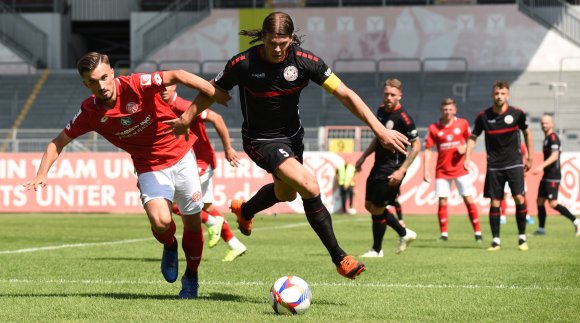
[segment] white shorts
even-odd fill
[[[449,198],[451,191],[452,181],[455,181],[458,191],[461,196],[474,196],[474,190],[471,178],[472,177],[468,174],[462,176],[455,179],[441,179],[439,178],[435,180],[436,194],[439,198]]]
[[[194,154],[190,151],[178,162],[174,165],[162,170],[148,172],[138,175],[138,181],[141,192],[141,199],[143,204],[155,199],[162,198],[177,204],[180,212],[184,215],[196,214],[202,210],[203,206],[201,186],[199,178],[196,160]]]
[[[203,197],[203,203],[210,204],[214,202],[213,187],[213,181],[212,179],[214,171],[212,167],[210,166],[209,166],[205,173],[200,176],[201,188],[202,193]]]

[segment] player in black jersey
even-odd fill
[[[539,225],[539,227],[534,233],[534,235],[545,235],[545,229],[546,215],[545,202],[547,199],[550,206],[564,216],[573,222],[576,232],[576,236],[580,238],[580,219],[578,219],[564,206],[558,203],[558,194],[561,178],[560,160],[561,146],[559,138],[553,129],[553,121],[551,115],[544,115],[541,119],[541,126],[545,136],[543,143],[543,150],[544,162],[533,169],[532,172],[535,176],[543,172],[543,176],[539,185],[537,201]]]
[[[396,253],[401,254],[417,236],[415,232],[401,225],[395,215],[388,210],[387,206],[395,206],[401,183],[407,170],[419,152],[421,147],[416,127],[412,118],[403,108],[400,103],[402,95],[402,83],[396,79],[388,79],[385,83],[383,93],[383,104],[377,109],[377,118],[385,128],[398,131],[406,135],[411,144],[411,150],[407,155],[391,149],[386,149],[379,144],[375,137],[356,163],[357,170],[360,170],[365,160],[370,154],[375,153],[375,162],[366,182],[365,207],[371,214],[372,221],[373,247],[360,257],[383,257],[382,242],[388,224],[399,234],[399,244]]]
[[[215,77],[213,84],[228,91],[238,84],[244,120],[242,130],[244,150],[256,164],[273,175],[273,183],[264,186],[248,201],[235,200],[231,202],[232,211],[236,214],[240,231],[246,235],[250,235],[255,214],[282,201],[293,201],[300,193],[308,221],[327,249],[339,273],[348,278],[353,279],[366,269],[364,265],[345,253],[340,247],[334,235],[330,214],[320,199],[320,189],[316,178],[302,164],[304,130],[300,122],[298,104],[301,91],[311,80],[333,95],[356,116],[370,127],[379,139],[381,145],[403,152],[408,141],[404,135],[393,130],[385,129],[358,95],[346,86],[319,57],[300,47],[301,39],[294,34],[294,26],[290,16],[281,12],[273,12],[265,18],[260,30],[243,31],[239,34],[252,37],[251,43],[263,42],[235,56],[229,60],[224,70]],[[178,119],[167,121],[176,135],[186,134],[187,127],[195,115],[211,104],[211,99],[199,94],[191,107]]]
[[[501,250],[500,231],[500,204],[504,194],[503,189],[506,181],[509,185],[516,204],[516,219],[518,231],[518,238],[519,250],[526,251],[528,247],[525,234],[527,207],[525,200],[524,173],[531,168],[533,155],[532,136],[528,127],[525,113],[521,110],[508,105],[509,91],[509,83],[505,81],[495,81],[492,90],[493,106],[480,112],[475,119],[472,134],[468,141],[464,167],[468,169],[471,154],[477,138],[484,131],[487,156],[487,170],[484,188],[484,197],[491,198],[489,217],[493,238],[491,246],[486,250],[493,251]],[[528,157],[524,165],[522,161],[522,154],[520,146],[520,129],[523,133],[528,153]]]

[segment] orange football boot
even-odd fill
[[[367,269],[364,264],[358,261],[352,256],[349,255],[344,257],[339,266],[337,266],[337,272],[341,275],[345,277],[353,280],[364,271]]]
[[[237,216],[238,228],[242,234],[246,235],[247,236],[251,235],[252,228],[253,222],[253,218],[249,220],[246,220],[242,215],[242,209],[241,211],[242,206],[245,201],[241,200],[232,200],[231,203],[230,208],[233,213]]]

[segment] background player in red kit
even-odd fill
[[[320,188],[316,178],[302,163],[304,130],[300,121],[298,103],[302,89],[312,81],[331,93],[350,111],[370,127],[382,145],[404,152],[404,147],[407,142],[405,136],[395,131],[387,130],[376,118],[359,96],[345,85],[320,58],[299,46],[301,41],[294,33],[294,25],[290,16],[282,12],[273,12],[264,19],[262,29],[242,31],[241,35],[252,37],[251,43],[264,42],[234,56],[229,60],[224,70],[215,77],[214,82],[220,88],[230,91],[235,85],[239,86],[241,108],[244,119],[242,130],[245,151],[256,164],[273,175],[273,183],[265,185],[249,201],[233,200],[231,206],[238,219],[240,231],[247,235],[251,234],[254,215],[282,201],[293,201],[299,193],[302,198],[307,220],[330,254],[339,274],[352,280],[365,270],[365,266],[341,249],[334,234],[331,217],[320,196]],[[211,100],[199,95],[194,102],[194,106],[176,120],[165,122],[171,125],[177,135],[184,134],[194,115],[211,104]]]
[[[477,138],[484,131],[487,156],[487,168],[484,189],[484,196],[491,199],[489,217],[492,234],[492,243],[488,251],[501,251],[500,228],[500,203],[504,193],[503,189],[506,181],[509,185],[516,204],[516,220],[518,232],[518,250],[525,251],[529,250],[525,233],[526,223],[527,205],[525,199],[525,193],[524,172],[531,168],[533,157],[532,135],[527,123],[527,119],[523,110],[508,105],[509,93],[509,83],[505,81],[496,81],[492,88],[493,105],[482,111],[476,116],[471,136],[468,141],[464,166],[467,170],[470,162],[470,157]],[[522,152],[520,148],[520,130],[523,134],[528,152],[527,160],[522,163]]]
[[[182,70],[161,72],[115,77],[107,55],[93,52],[85,54],[78,62],[77,68],[85,86],[91,91],[92,95],[82,102],[80,110],[57,137],[48,144],[35,178],[24,185],[28,189],[37,189],[47,185],[47,174],[65,146],[74,139],[90,131],[97,132],[110,142],[130,154],[138,177],[142,203],[150,222],[153,235],[164,247],[161,269],[165,279],[173,283],[178,277],[178,262],[177,241],[174,236],[176,229],[171,213],[172,200],[176,202],[183,216],[184,229],[182,246],[186,255],[187,267],[182,279],[182,289],[179,294],[180,298],[197,298],[198,281],[197,272],[203,247],[200,212],[203,206],[201,198],[201,190],[195,158],[191,152],[191,144],[172,135],[162,121],[176,118],[175,114],[168,105],[161,100],[157,93],[164,90],[165,86],[179,83],[198,90],[223,104],[229,99],[229,95],[222,91],[217,90],[208,82],[197,76]]]
[[[440,240],[448,241],[448,200],[451,190],[452,182],[455,181],[459,194],[463,197],[474,232],[476,241],[481,241],[482,237],[477,209],[473,199],[475,192],[469,172],[463,166],[465,157],[466,143],[470,136],[470,130],[467,120],[456,117],[457,110],[455,100],[446,97],[441,104],[441,117],[439,122],[431,124],[428,129],[425,146],[424,179],[427,183],[431,181],[430,163],[432,154],[431,148],[436,145],[438,154],[435,178],[435,189],[439,200],[438,211],[438,217],[440,228]]]
[[[208,226],[208,245],[211,249],[216,245],[221,236],[230,249],[222,260],[225,261],[232,261],[247,251],[246,246],[237,239],[232,232],[227,221],[213,205],[214,200],[213,193],[213,183],[212,181],[213,173],[216,167],[216,155],[205,128],[205,122],[211,123],[215,128],[222,142],[226,160],[234,167],[239,166],[239,158],[235,150],[232,148],[228,130],[222,116],[210,109],[206,109],[202,113],[198,114],[190,126],[191,131],[197,138],[193,144],[193,149],[197,160],[197,164],[201,185],[204,205],[201,214],[202,222]],[[184,99],[177,95],[176,90],[176,85],[166,86],[166,90],[160,93],[164,102],[168,103],[178,116],[188,109],[192,102]],[[174,212],[179,214],[178,208],[174,204]]]

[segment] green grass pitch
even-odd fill
[[[435,215],[406,217],[406,224],[418,233],[418,238],[402,256],[394,253],[397,242],[395,231],[388,229],[383,246],[385,258],[364,260],[368,270],[353,282],[338,275],[325,249],[302,215],[256,216],[252,237],[245,237],[235,229],[234,233],[248,248],[248,253],[230,264],[221,261],[228,248],[222,240],[213,250],[205,247],[200,270],[200,297],[196,300],[177,300],[180,283],[169,284],[163,280],[159,268],[162,248],[152,237],[145,215],[75,214],[0,214],[0,322],[56,321],[61,322],[272,322],[531,322],[579,322],[580,313],[580,238],[576,238],[571,223],[561,216],[548,217],[547,235],[542,237],[528,236],[529,252],[518,251],[516,230],[513,215],[502,228],[502,250],[496,253],[484,251],[490,242],[488,217],[482,216],[483,245],[476,244],[467,216],[450,216],[449,242],[437,242],[438,226]],[[300,317],[278,317],[270,307],[268,298],[270,285],[282,275],[297,275],[306,280],[312,288],[313,302],[310,310]],[[372,244],[370,215],[333,216],[334,230],[343,249],[354,255],[362,254]],[[186,267],[180,250],[180,273]],[[234,218],[226,215],[233,228],[237,227]],[[536,229],[528,225],[529,234]],[[180,233],[180,219],[176,217]]]

